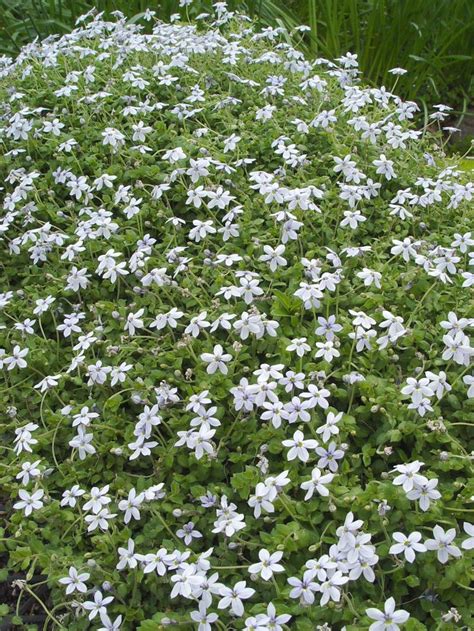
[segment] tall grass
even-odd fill
[[[290,28],[302,23],[308,24],[312,29],[299,44],[312,54],[335,58],[348,51],[357,53],[362,71],[366,79],[376,84],[392,85],[394,79],[388,72],[393,66],[402,66],[410,72],[398,80],[397,90],[406,98],[418,100],[422,98],[429,103],[441,101],[456,101],[460,110],[473,95],[474,45],[474,0],[229,0],[230,7],[243,9],[265,25],[283,25]],[[52,33],[62,33],[71,29],[77,17],[93,6],[108,13],[121,9],[130,19],[150,7],[163,19],[178,11],[178,0],[20,0],[0,0],[0,52],[12,55],[26,42],[38,37],[42,38]],[[190,9],[191,15],[210,8],[210,0],[195,0]]]
[[[36,37],[43,38],[54,33],[64,33],[70,31],[73,27],[77,18],[94,7],[109,14],[116,10],[120,10],[131,18],[143,12],[149,7],[160,12],[157,1],[149,0],[10,0],[0,0],[0,53],[12,55],[24,44]],[[177,0],[174,5],[178,5]]]
[[[472,80],[474,65],[474,2],[470,0],[307,0],[307,2],[294,2],[288,6],[297,13],[299,19],[307,22],[311,27],[309,38],[312,50],[316,53],[335,58],[347,49],[358,54],[360,65],[365,77],[377,84],[390,84],[393,80],[387,71],[396,66],[403,66],[410,72],[399,79],[398,89],[410,98],[419,98],[420,94],[429,92],[433,99],[443,98],[448,90],[455,88],[472,95]]]

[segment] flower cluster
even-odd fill
[[[471,234],[474,187],[445,156],[431,127],[442,124],[449,110],[439,106],[429,128],[413,129],[417,104],[403,101],[388,87],[366,87],[360,82],[356,56],[309,60],[289,43],[291,36],[282,28],[258,29],[218,1],[212,13],[164,24],[145,11],[143,26],[127,23],[120,13],[112,23],[91,11],[72,33],[25,47],[15,60],[0,58],[0,135],[2,284],[0,298],[0,350],[3,460],[0,475],[8,520],[0,549],[10,572],[27,572],[26,584],[57,628],[149,631],[171,623],[183,628],[261,631],[352,629],[432,629],[448,621],[470,626],[469,586],[474,536],[468,505],[474,498],[470,437],[474,397],[471,338],[474,241]],[[35,594],[34,572],[47,576],[47,596]]]

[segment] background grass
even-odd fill
[[[311,54],[335,58],[348,51],[357,53],[364,78],[371,83],[392,88],[393,78],[387,71],[397,65],[405,68],[410,72],[398,80],[397,91],[402,97],[421,103],[426,110],[435,103],[441,102],[453,105],[459,118],[468,114],[474,91],[473,73],[474,67],[474,0],[229,0],[229,7],[244,11],[265,25],[283,25],[289,28],[304,23],[311,27],[311,31],[298,39],[298,45]],[[160,18],[167,19],[173,13],[180,11],[177,0],[95,0],[0,0],[0,52],[12,56],[26,43],[36,37],[43,38],[54,33],[63,33],[72,29],[78,16],[94,7],[109,14],[119,9],[130,19],[135,19],[148,8],[155,10]],[[210,9],[210,0],[194,0],[188,11],[190,16]]]

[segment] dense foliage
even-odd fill
[[[263,26],[283,26],[289,30],[303,23],[308,25],[308,30],[294,38],[293,43],[306,53],[334,58],[351,51],[358,56],[359,66],[365,80],[375,85],[390,85],[390,69],[395,65],[401,65],[410,71],[407,76],[398,78],[397,93],[406,99],[415,99],[424,105],[423,115],[427,113],[426,107],[440,102],[447,103],[455,109],[455,122],[473,115],[469,107],[474,95],[473,75],[474,71],[474,4],[469,0],[273,0],[229,0],[231,10],[243,10]],[[0,0],[0,53],[15,55],[21,46],[38,37],[42,39],[52,34],[68,32],[79,16],[94,7],[109,16],[119,9],[129,20],[136,21],[149,9],[159,18],[167,21],[176,13],[193,18],[211,8],[211,0],[96,0]]]
[[[0,69],[1,263],[2,460],[0,478],[5,521],[0,543],[2,582],[12,575],[17,604],[0,606],[6,621],[21,625],[22,603],[32,598],[45,616],[43,628],[153,631],[174,621],[174,628],[272,630],[287,629],[452,629],[470,626],[473,479],[470,446],[474,393],[469,332],[472,325],[472,184],[445,159],[435,137],[410,125],[417,107],[386,90],[360,85],[354,56],[310,62],[289,45],[283,29],[256,31],[245,17],[232,14],[219,2],[213,16],[201,16],[194,24],[153,22],[152,34],[143,34],[138,26],[87,16],[71,35],[29,46]],[[447,110],[440,105],[430,119],[441,127]]]

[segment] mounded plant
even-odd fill
[[[438,136],[410,125],[417,106],[395,97],[393,85],[376,89],[359,84],[356,58],[348,54],[334,62],[306,59],[290,45],[284,29],[255,30],[250,22],[218,3],[213,16],[203,15],[193,24],[155,22],[151,35],[119,18],[112,23],[88,14],[71,34],[30,45],[0,69],[1,271],[2,462],[0,470],[2,519],[0,579],[10,584],[18,605],[2,604],[5,621],[31,628],[28,602],[44,616],[43,629],[229,629],[452,629],[470,626],[473,488],[471,447],[474,386],[469,330],[472,325],[472,183],[445,158]],[[448,112],[440,105],[431,120],[441,125]],[[393,69],[394,85],[404,70]]]

